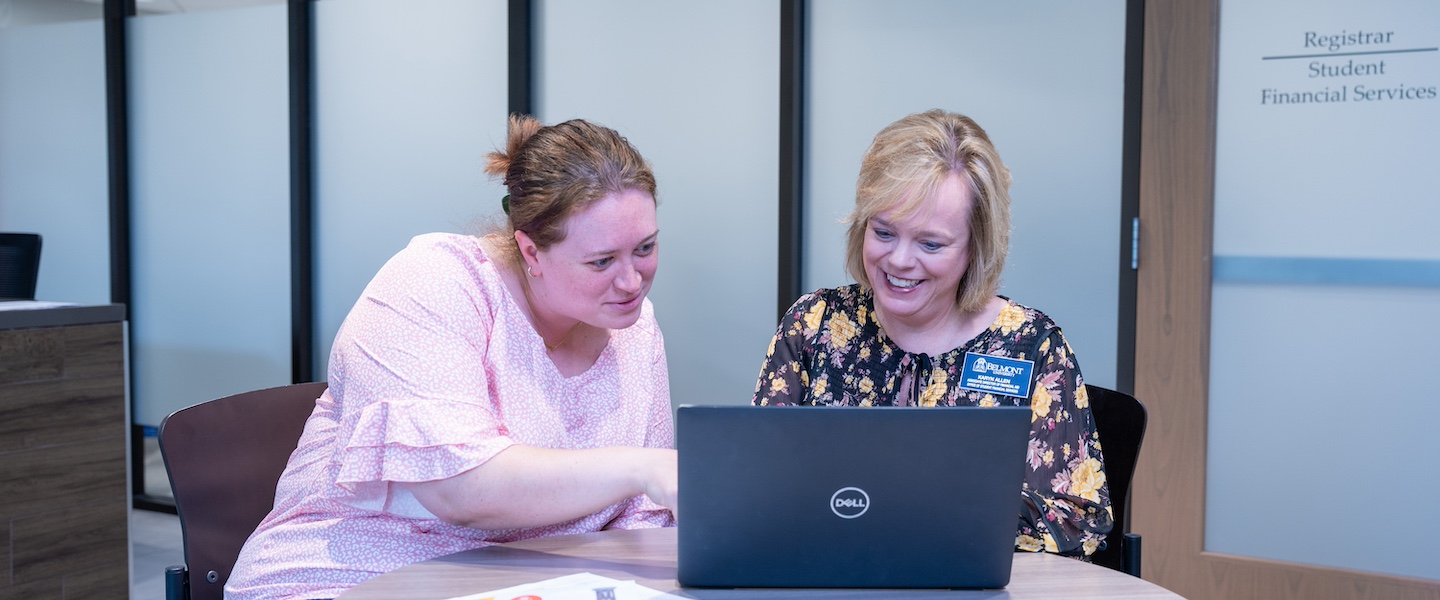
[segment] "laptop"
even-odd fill
[[[1022,500],[1021,493],[1031,411],[1024,407],[869,408],[714,406],[682,406],[677,411],[676,436],[679,466],[678,581],[684,587],[865,588],[999,588],[1008,585]]]

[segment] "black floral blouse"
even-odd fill
[[[1022,495],[1024,502],[1016,543],[1019,550],[1048,552],[1081,557],[1093,554],[1112,527],[1112,516],[1099,440],[1078,364],[1059,327],[1042,313],[1011,301],[988,329],[960,347],[938,356],[906,353],[888,338],[875,317],[872,293],[857,285],[823,290],[801,297],[783,317],[760,373],[753,402],[757,405],[920,406],[1031,406],[1032,423]],[[962,367],[967,352],[1034,361],[1029,399],[960,388]]]

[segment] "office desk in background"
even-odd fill
[[[1173,599],[1181,597],[1152,583],[1107,568],[1049,554],[1016,553],[1010,585],[1002,590],[866,590],[838,589],[794,590],[760,589],[680,589],[675,582],[677,530],[673,529],[619,530],[521,541],[462,552],[413,564],[365,582],[341,595],[338,600],[376,600],[402,598],[417,600],[440,600],[585,572],[621,580],[635,580],[646,587],[695,599],[820,598],[868,599],[873,598],[1033,598],[1078,600],[1092,598],[1149,600]]]
[[[83,306],[27,301],[0,302],[0,525],[0,570],[0,598],[123,598],[129,589],[127,454],[128,415],[125,390],[124,305]]]

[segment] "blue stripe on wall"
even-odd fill
[[[1214,256],[1212,277],[1214,282],[1238,283],[1315,284],[1321,285],[1411,287],[1440,288],[1440,260],[1321,258],[1230,256]]]

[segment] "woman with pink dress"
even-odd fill
[[[511,117],[506,149],[490,154],[486,172],[505,179],[507,220],[501,230],[483,237],[445,234],[419,235],[377,273],[348,315],[333,344],[326,392],[320,397],[278,486],[274,508],[246,543],[226,586],[227,599],[330,598],[371,577],[428,558],[497,543],[599,530],[673,526],[677,478],[664,343],[647,296],[658,265],[655,178],[646,160],[616,131],[578,119],[547,127],[531,117]]]

